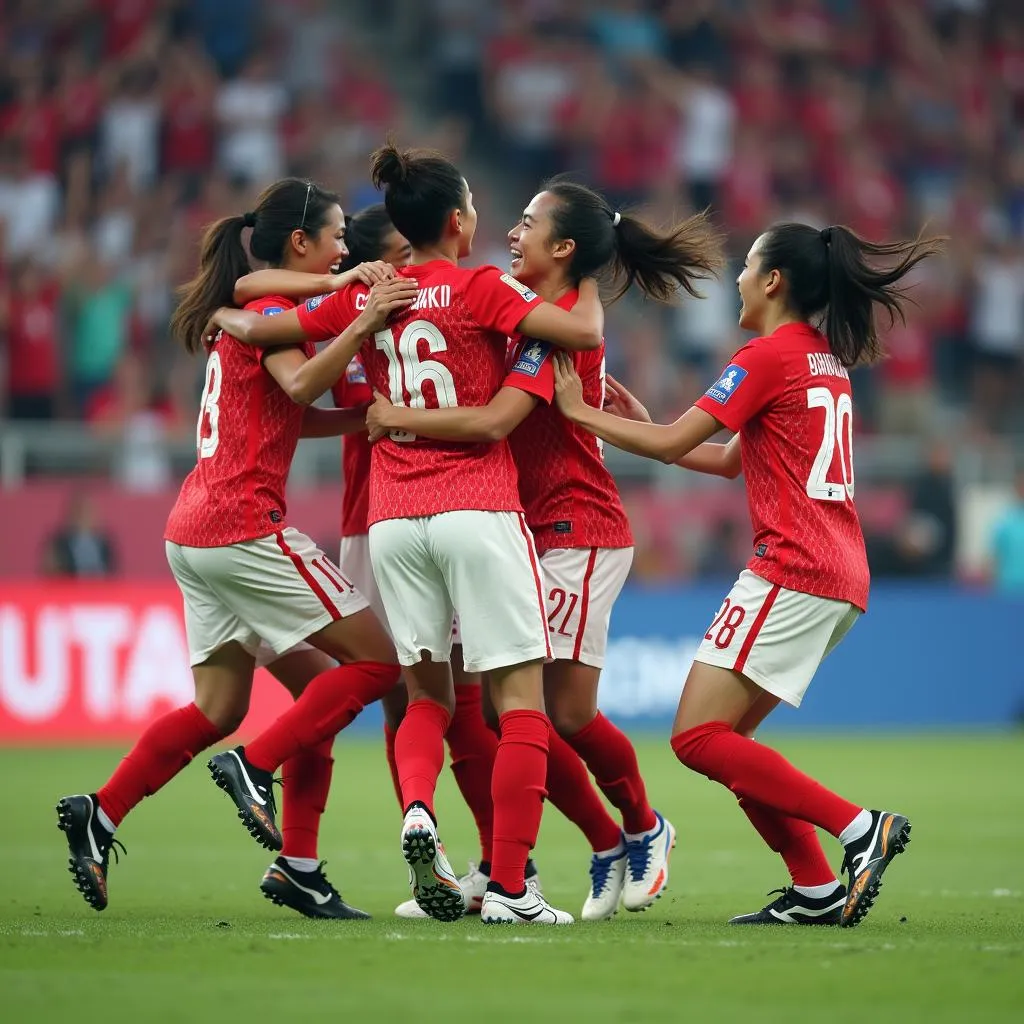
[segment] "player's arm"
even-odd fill
[[[233,298],[236,304],[241,306],[268,295],[277,295],[297,299],[306,298],[339,290],[351,284],[359,282],[371,285],[394,277],[394,268],[389,264],[378,261],[364,263],[340,274],[314,274],[282,269],[266,269],[253,272],[236,281]]]
[[[319,438],[341,436],[366,431],[365,408],[323,409],[313,406],[308,406],[303,417],[300,438]]]
[[[366,424],[370,431],[370,440],[374,441],[393,430],[401,430],[438,440],[460,442],[493,442],[506,438],[532,411],[540,399],[513,386],[503,386],[486,406],[438,409],[416,409],[393,405],[384,395],[374,392],[375,403],[367,410]]]
[[[210,327],[222,330],[244,344],[262,348],[298,344],[308,340],[323,341],[330,335],[325,335],[321,338],[310,338],[300,321],[296,309],[290,309],[271,317],[264,316],[257,312],[237,309],[230,307],[221,307],[211,316]]]
[[[571,310],[565,310],[551,303],[543,302],[532,307],[518,323],[515,329],[523,335],[548,341],[564,349],[581,351],[599,348],[602,342],[604,327],[604,312],[596,280],[585,277],[580,283],[578,301]]]
[[[676,461],[676,465],[688,470],[734,479],[739,476],[742,470],[742,464],[740,448],[740,438],[738,434],[725,443],[704,442]]]

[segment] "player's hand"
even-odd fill
[[[360,282],[368,286],[394,279],[395,271],[392,265],[383,261],[369,261],[360,264],[346,272],[334,276],[332,283],[334,290],[339,290],[349,284]]]
[[[388,398],[375,390],[373,403],[368,406],[366,413],[366,422],[368,430],[369,440],[372,444],[390,433],[394,426],[390,421],[394,407]]]
[[[571,357],[562,351],[555,354],[554,366],[555,386],[555,398],[558,406],[563,415],[570,419],[574,419],[578,413],[587,407],[583,397],[582,381],[575,369]]]
[[[366,322],[367,329],[371,333],[384,327],[389,316],[397,310],[407,308],[416,300],[419,286],[414,278],[397,278],[375,284],[371,287],[363,316]]]
[[[644,422],[653,422],[645,406],[623,385],[615,379],[612,375],[608,374],[605,379],[606,393],[604,405],[605,410],[621,418]]]
[[[211,316],[204,328],[202,334],[202,339],[205,345],[212,345],[222,328],[221,324],[218,319],[221,310],[219,307]]]

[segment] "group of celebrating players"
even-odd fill
[[[546,798],[581,829],[593,851],[583,921],[646,909],[666,890],[676,829],[650,804],[633,745],[597,708],[612,606],[631,568],[633,537],[613,480],[602,462],[602,442],[697,472],[745,478],[754,533],[752,557],[706,631],[681,695],[670,744],[682,764],[730,788],[759,835],[785,860],[792,882],[773,903],[732,923],[858,924],[875,901],[884,870],[910,839],[907,817],[851,803],[810,778],[752,735],[780,701],[798,706],[818,666],[866,608],[870,580],[854,498],[850,367],[881,355],[874,307],[901,317],[905,274],[938,249],[936,240],[873,245],[840,226],[773,225],[753,243],[739,278],[740,326],[754,334],[695,405],[671,425],[653,424],[641,402],[605,372],[600,278],[662,302],[689,293],[722,265],[721,241],[702,214],[659,231],[580,184],[558,177],[542,187],[509,234],[511,268],[463,268],[478,222],[471,191],[460,171],[440,154],[388,145],[372,154],[371,176],[385,203],[346,219],[337,196],[309,182],[286,178],[265,190],[253,211],[213,223],[171,325],[174,335],[208,359],[197,432],[197,461],[170,514],[165,535],[168,562],[182,593],[196,700],[152,723],[97,793],[64,797],[56,806],[76,886],[92,908],[104,910],[114,832],[131,809],[240,724],[248,708],[255,666],[264,665],[296,698],[293,706],[251,742],[211,757],[210,772],[257,843],[279,853],[259,884],[268,899],[311,917],[361,918],[325,877],[316,844],[331,780],[333,739],[371,702],[383,701],[388,762],[402,815],[401,845],[414,897],[395,912],[447,921],[477,912],[485,923],[571,924],[573,916],[547,902],[531,859]],[[343,541],[337,564],[287,521],[284,486],[299,437],[344,435]],[[455,778],[480,830],[480,861],[457,878],[439,839],[434,797],[447,739]],[[831,868],[815,829],[837,836],[844,849],[845,884]],[[272,786],[278,768],[284,783],[280,826]],[[709,440],[724,427],[736,435],[724,445]],[[331,390],[338,409],[311,404]],[[250,253],[270,268],[252,272],[243,237]]]

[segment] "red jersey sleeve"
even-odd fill
[[[332,394],[337,408],[354,408],[373,402],[373,389],[369,383],[361,357],[356,355],[346,369],[345,373],[332,389]]]
[[[508,373],[502,386],[516,388],[532,395],[550,406],[554,398],[555,384],[553,364],[553,346],[546,342],[526,338],[516,344]]]
[[[264,316],[272,316],[280,314],[295,307],[293,302],[280,296],[265,296],[245,304],[244,308],[249,311],[257,312]],[[265,357],[276,350],[277,348],[256,349],[246,345],[241,345],[245,355],[257,360],[262,364]]]
[[[511,336],[531,309],[543,301],[539,296],[508,273],[504,273],[494,266],[485,266],[474,271],[467,282],[463,297],[472,315],[480,326]]]
[[[299,323],[307,335],[308,341],[317,342],[332,339],[342,333],[358,315],[350,289],[346,288],[338,292],[311,297],[298,307]]]
[[[785,386],[785,375],[780,357],[771,344],[758,339],[738,351],[717,380],[695,404],[718,420],[731,431],[738,432],[743,425],[781,395]]]

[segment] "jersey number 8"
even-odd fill
[[[824,412],[823,437],[806,484],[806,492],[811,499],[840,502],[854,498],[853,442],[853,408],[851,395],[842,392],[837,398],[827,387],[815,387],[807,390],[807,409],[821,408]],[[841,482],[829,481],[828,476],[838,447],[839,468],[842,478]]]
[[[422,385],[428,381],[432,384],[438,409],[458,406],[454,379],[449,369],[437,360],[421,358],[419,352],[420,341],[425,341],[431,354],[447,350],[446,340],[438,328],[428,320],[416,320],[407,325],[396,342],[393,329],[385,329],[374,334],[376,348],[384,353],[388,361],[389,397],[392,404],[415,408],[427,408]],[[416,440],[417,435],[406,431],[393,431],[388,435],[395,442],[408,442]]]
[[[220,356],[215,350],[208,358],[204,388],[201,398],[197,428],[196,445],[199,459],[212,457],[219,445],[219,408],[218,403],[221,391],[223,377]],[[205,437],[203,433],[204,422],[208,422],[209,432]]]

